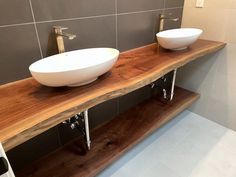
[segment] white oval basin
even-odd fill
[[[178,29],[175,29],[163,31],[156,34],[158,42],[163,48],[167,49],[176,50],[180,50],[185,49],[190,45],[192,44],[199,38],[203,31],[201,29],[191,28],[182,28]]]
[[[29,69],[32,75],[35,80],[44,85],[53,87],[68,86],[79,86],[84,85],[90,83],[94,81],[101,75],[105,73],[111,69],[117,60],[119,55],[119,51],[115,49],[111,48],[93,48],[89,49],[85,49],[68,52],[48,57],[40,60],[30,65]]]

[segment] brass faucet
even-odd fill
[[[52,27],[54,28],[54,30],[56,37],[58,49],[59,54],[60,53],[64,53],[65,51],[64,41],[63,37],[65,37],[69,39],[70,40],[74,40],[72,39],[76,38],[76,35],[63,32],[63,30],[69,29],[67,27],[57,26]]]
[[[178,18],[171,18],[172,14],[170,13],[168,14],[160,14],[160,18],[158,19],[160,19],[159,24],[159,32],[163,31],[164,29],[164,21],[166,20],[175,21],[176,22],[180,19]]]

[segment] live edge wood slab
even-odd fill
[[[175,96],[172,102],[164,103],[158,100],[158,98],[152,98],[127,111],[101,126],[91,131],[92,147],[90,151],[86,152],[83,145],[79,139],[71,143],[36,162],[20,172],[16,173],[16,177],[94,177],[106,167],[116,160],[122,155],[161,126],[173,118],[179,113],[188,107],[199,98],[198,94],[180,88],[176,88]]]
[[[2,142],[6,151],[11,149],[16,146],[45,131],[67,119],[75,114],[90,108],[100,103],[113,98],[121,96],[151,83],[176,68],[178,68],[200,57],[217,51],[224,47],[225,43],[203,40],[199,40],[186,50],[175,52],[161,49],[155,44],[153,44],[121,53],[118,61],[111,71],[98,79],[96,82],[86,86],[75,88],[64,87],[62,88],[54,88],[46,87],[41,85],[31,78],[15,82],[0,86],[0,142]]]

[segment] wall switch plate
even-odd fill
[[[204,0],[196,0],[196,7],[199,8],[203,8],[204,6]]]

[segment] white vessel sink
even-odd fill
[[[175,29],[163,31],[156,34],[158,42],[163,48],[167,49],[176,50],[180,50],[185,49],[190,45],[192,44],[199,38],[203,31],[201,29],[189,28],[182,28],[178,29]]]
[[[73,51],[55,55],[40,60],[30,65],[29,69],[34,79],[40,83],[44,85],[53,87],[68,86],[81,86],[90,83],[94,81],[101,75],[105,73],[111,69],[117,60],[119,55],[119,51],[115,49],[111,48],[92,48],[90,49],[86,49]]]

